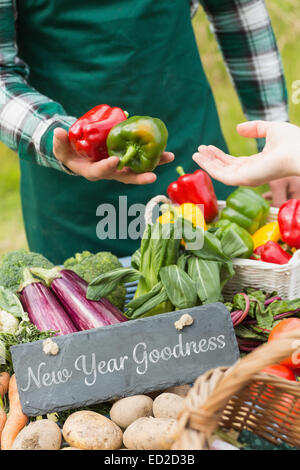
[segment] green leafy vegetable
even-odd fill
[[[188,274],[193,280],[195,282],[198,296],[202,304],[204,304],[221,301],[222,297],[221,291],[220,270],[220,263],[215,261],[210,261],[202,260],[192,255],[188,260]]]
[[[140,269],[141,259],[141,249],[139,249],[135,251],[131,258],[131,266],[135,269],[139,270]]]
[[[164,309],[164,312],[157,311],[159,306],[161,309],[161,305],[172,305],[169,301],[168,296],[166,290],[162,284],[158,283],[150,292],[133,300],[143,299],[143,303],[138,302],[140,304],[137,308],[133,309],[133,308],[129,309],[126,315],[131,319],[135,319],[141,317],[146,317],[155,315],[159,313],[164,313],[168,311]],[[157,287],[160,286],[160,288]]]
[[[149,292],[133,299],[127,304],[127,308],[135,310],[143,305],[154,296],[155,296],[161,292],[163,285],[161,282],[158,282]]]
[[[13,334],[0,332],[0,372],[6,371],[12,374],[13,372],[13,365],[11,356],[10,347],[14,346],[18,344],[28,343],[46,339],[54,336],[57,333],[54,331],[39,331],[36,326],[29,322],[29,319],[25,316],[23,321],[20,322],[18,330]]]
[[[279,320],[281,315],[288,316],[299,316],[300,310],[300,299],[288,300],[275,300],[269,304],[268,299],[272,298],[276,296],[276,292],[271,294],[267,294],[260,290],[256,290],[252,288],[249,288],[245,291],[250,301],[250,305],[248,317],[256,322],[251,326],[251,331],[271,330],[274,326],[275,322]],[[244,310],[246,305],[245,297],[240,294],[236,294],[233,299],[232,303],[225,303],[230,312],[238,310]]]
[[[198,302],[196,286],[195,282],[190,278],[190,276],[176,265],[172,265],[164,267],[160,271],[160,277],[167,294],[167,296],[171,303],[178,309],[183,309],[190,308],[196,306]]]
[[[0,309],[1,309],[13,315],[14,317],[19,318],[24,318],[24,311],[22,306],[21,303],[16,295],[10,290],[2,286],[0,286]]]
[[[133,282],[141,278],[142,276],[140,272],[132,268],[119,268],[103,274],[99,276],[91,282],[88,287],[86,297],[90,300],[98,300],[103,297],[106,297],[121,283]]]
[[[237,337],[245,339],[261,341],[267,341],[267,335],[263,333],[259,333],[252,328],[254,327],[249,326],[247,327],[241,324],[235,327],[235,333]]]
[[[181,239],[176,237],[179,229],[179,221],[176,220],[174,224],[161,224],[157,221],[152,225],[147,225],[141,242],[140,255],[140,264],[139,269],[142,275],[139,281],[135,295],[135,298],[148,294],[159,281],[161,268],[176,263],[179,251]],[[152,302],[157,305],[152,312],[151,310],[148,314],[164,313],[173,309],[173,305],[169,302],[165,303],[164,300],[161,305],[155,302],[160,298],[165,298],[165,294],[162,294]]]

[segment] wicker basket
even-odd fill
[[[292,300],[300,297],[300,249],[293,256],[287,265],[280,265],[253,260],[237,258],[233,260],[235,275],[225,286],[223,293],[226,300],[231,300],[234,295],[247,287],[252,287],[257,289],[261,289],[269,293],[276,291],[283,298]],[[277,220],[278,212],[277,208],[271,208],[268,218],[268,222],[272,222]],[[219,210],[222,210],[226,205],[226,201],[218,201]]]
[[[290,333],[284,337],[274,342],[263,345],[239,361],[232,368],[218,368],[209,371],[198,378],[185,399],[185,406],[178,419],[178,429],[172,450],[208,450],[210,437],[220,427],[240,431],[246,429],[276,445],[284,442],[294,447],[300,447],[300,383],[259,372],[264,368],[281,360],[290,355],[299,348],[300,340],[300,333]]]

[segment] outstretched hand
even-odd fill
[[[119,157],[112,157],[96,162],[91,161],[83,157],[73,150],[68,138],[68,134],[63,128],[58,128],[54,130],[53,151],[56,158],[74,173],[83,177],[90,181],[95,181],[104,179],[109,180],[116,180],[128,184],[135,184],[140,185],[153,183],[158,177],[152,172],[148,172],[140,174],[135,173],[129,168],[125,168],[121,170],[116,169],[119,162]],[[170,152],[164,152],[162,156],[159,164],[163,164],[168,163],[174,160],[174,154]]]
[[[262,152],[256,154],[249,157],[241,157],[237,158],[227,154],[213,146],[200,146],[197,153],[193,155],[194,161],[205,170],[214,178],[228,185],[258,186],[265,183],[272,182],[270,186],[273,194],[266,194],[268,198],[273,197],[273,205],[279,206],[287,199],[291,197],[300,198],[300,178],[295,177],[300,175],[300,128],[288,123],[257,121],[241,123],[237,126],[237,130],[240,135],[246,137],[259,138],[266,137],[266,144]]]

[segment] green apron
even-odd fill
[[[24,219],[30,249],[42,253],[54,262],[59,263],[75,252],[86,250],[93,252],[108,250],[120,256],[129,255],[139,246],[140,240],[126,239],[125,227],[135,218],[127,214],[126,207],[119,208],[119,196],[127,196],[127,206],[137,203],[144,204],[155,195],[165,194],[168,184],[177,178],[175,167],[182,164],[188,174],[198,168],[191,158],[199,144],[213,144],[226,150],[212,94],[201,64],[190,18],[189,0],[17,0],[18,15],[17,36],[20,57],[30,66],[30,84],[40,92],[63,105],[68,114],[79,117],[95,105],[105,103],[125,109],[132,115],[148,115],[161,118],[167,125],[169,132],[168,150],[175,153],[177,162],[157,168],[157,182],[148,186],[126,185],[113,181],[90,182],[80,177],[70,175],[21,160],[21,189]],[[116,238],[101,240],[97,237],[96,228],[101,219],[96,209],[102,204],[112,204],[116,209]],[[233,190],[215,181],[215,188],[219,199],[226,197]]]

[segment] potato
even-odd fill
[[[121,430],[114,422],[100,414],[92,411],[85,410],[72,413],[65,422],[63,428],[63,437],[70,446],[86,450],[112,450],[119,449],[122,445],[122,438],[123,434]]]
[[[153,416],[153,400],[149,397],[145,395],[137,395],[128,397],[121,399],[114,403],[111,409],[110,414],[110,419],[122,428],[126,429],[128,426],[139,418]]]
[[[172,393],[163,393],[157,397],[154,401],[153,406],[153,411],[154,417],[159,418],[168,418],[177,419],[178,416],[183,407],[184,398],[181,397]]]
[[[172,393],[182,397],[186,397],[190,390],[191,390],[191,386],[187,385],[181,385],[177,386],[171,387],[165,390],[164,392],[168,393]]]
[[[43,419],[31,423],[20,431],[16,438],[12,447],[12,450],[60,450],[62,438],[61,431],[57,424],[51,420],[47,419]]]
[[[124,432],[123,441],[126,448],[133,450],[169,450],[175,438],[175,434],[177,430],[177,421],[173,419],[144,417],[133,422]]]

